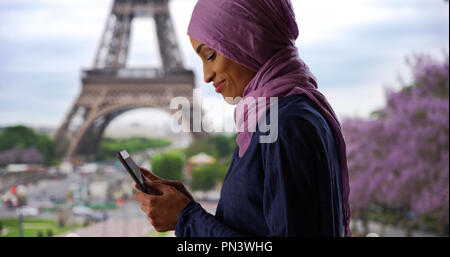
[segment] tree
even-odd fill
[[[156,175],[166,179],[173,180],[182,180],[182,173],[184,162],[182,156],[177,152],[167,152],[169,153],[158,154],[153,156],[152,163],[152,170]]]
[[[44,156],[46,165],[50,165],[53,164],[57,161],[55,143],[46,135],[37,133],[33,130],[25,126],[15,126],[7,127],[0,135],[0,151],[4,151],[16,148],[24,149],[25,148],[36,147],[39,152]]]
[[[216,157],[218,156],[218,151],[215,145],[208,142],[208,139],[198,139],[200,140],[195,140],[186,148],[185,153],[187,158],[188,158],[197,154],[201,152],[203,152]]]
[[[191,186],[194,191],[196,190],[207,191],[215,187],[217,183],[216,175],[213,167],[205,165],[206,166],[201,166],[197,167],[192,170],[192,182]]]
[[[196,167],[192,170],[192,182],[191,186],[193,190],[197,190],[206,191],[213,189],[217,184],[222,182],[229,168],[218,163],[214,164],[204,165]]]
[[[132,154],[146,150],[150,148],[155,148],[168,146],[172,143],[169,141],[164,139],[154,138],[131,137],[129,138],[122,139],[108,138],[104,138],[101,140],[97,154],[97,160],[115,160],[117,151],[121,149],[125,149],[131,154]]]
[[[187,157],[190,157],[199,153],[203,152],[213,156],[219,159],[225,159],[232,154],[237,145],[235,140],[237,135],[235,134],[231,136],[221,135],[223,134],[217,134],[204,139],[198,140],[193,141],[187,148],[185,152]]]
[[[394,208],[403,219],[403,223],[409,234],[412,224],[423,223],[425,219],[431,217],[439,222],[440,234],[448,222],[449,204],[449,104],[449,78],[448,74],[449,60],[447,55],[445,61],[441,63],[428,56],[416,56],[408,61],[414,75],[414,81],[410,86],[403,85],[403,89],[398,92],[386,91],[387,102],[386,107],[376,112],[371,120],[348,119],[343,122],[343,128],[347,143],[348,163],[351,186],[351,198],[352,208],[363,211],[373,204],[386,208]]]
[[[192,173],[192,181],[191,186],[193,190],[201,190],[206,191],[211,189],[223,181],[225,177],[232,159],[232,154],[237,145],[236,140],[237,135],[236,133],[231,136],[228,136],[220,134],[214,135],[204,139],[194,141],[186,148],[185,153],[188,158],[201,152],[203,152],[213,156],[218,160],[216,163],[208,165],[204,165],[193,168]]]
[[[208,142],[216,147],[218,155],[217,157],[222,158],[220,159],[225,158],[230,155],[231,155],[234,149],[236,144],[235,139],[233,136],[229,137],[226,136],[221,134],[217,134],[217,135],[212,136],[207,139]]]

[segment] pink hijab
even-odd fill
[[[346,146],[339,122],[333,110],[325,98],[318,90],[316,79],[307,66],[299,57],[295,42],[299,34],[294,12],[290,0],[198,0],[192,15],[188,30],[188,35],[216,50],[229,59],[257,72],[255,76],[245,88],[242,99],[237,105],[235,111],[235,121],[238,128],[242,127],[246,128],[243,132],[239,132],[236,140],[239,147],[239,157],[243,156],[249,145],[254,130],[249,130],[250,126],[254,126],[256,122],[248,119],[249,113],[256,112],[258,117],[263,114],[265,110],[257,110],[256,106],[248,106],[247,111],[241,112],[245,108],[239,108],[247,97],[282,97],[297,94],[305,94],[313,101],[327,121],[337,142],[341,172],[344,236],[351,236],[349,225],[350,216],[349,197],[349,184],[346,151]]]

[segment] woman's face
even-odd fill
[[[208,46],[203,44],[197,40],[190,37],[190,40],[193,48],[201,58],[203,65],[204,79],[206,83],[213,82],[216,92],[221,93],[228,104],[236,104],[237,102],[232,99],[236,97],[242,97],[244,89],[256,74],[257,73],[239,64],[228,59],[213,49]]]

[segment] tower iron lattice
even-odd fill
[[[194,111],[193,90],[195,86],[195,79],[193,71],[184,68],[182,59],[169,9],[169,0],[114,0],[96,53],[92,69],[82,70],[82,90],[55,135],[58,155],[71,160],[94,160],[103,132],[110,122],[119,115],[127,111],[138,108],[149,107],[161,109],[173,114],[176,110],[170,110],[170,101],[175,97],[182,96],[187,98],[191,104],[190,106],[191,132],[193,123]],[[161,59],[162,67],[154,68],[128,68],[126,64],[129,50],[132,20],[137,17],[153,18],[155,22],[158,46]],[[193,138],[200,138],[205,136],[207,132],[192,132]]]

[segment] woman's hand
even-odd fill
[[[151,192],[157,191],[159,195],[150,195],[140,191],[135,194],[135,199],[141,203],[141,210],[146,214],[148,219],[158,232],[162,232],[175,229],[178,220],[178,216],[181,211],[193,197],[191,195],[180,181],[167,180],[159,177],[143,167],[139,167],[141,172],[148,181],[145,181],[145,186],[149,187]],[[139,189],[136,184],[134,188]]]
[[[161,182],[161,183],[175,187],[176,189],[182,193],[188,198],[191,200],[193,200],[193,198],[191,194],[187,191],[182,182],[178,181],[171,180],[167,180],[159,177],[153,174],[153,173],[146,169],[142,167],[139,167],[142,174],[151,182]]]
[[[163,232],[175,229],[178,220],[178,216],[182,209],[187,205],[190,200],[187,196],[176,189],[172,186],[158,181],[150,182],[145,180],[145,186],[155,189],[162,194],[156,195],[150,195],[139,191],[139,192],[135,194],[135,199],[141,203],[141,209],[147,216],[147,218],[154,227],[156,231]],[[137,185],[134,186],[138,189]]]

